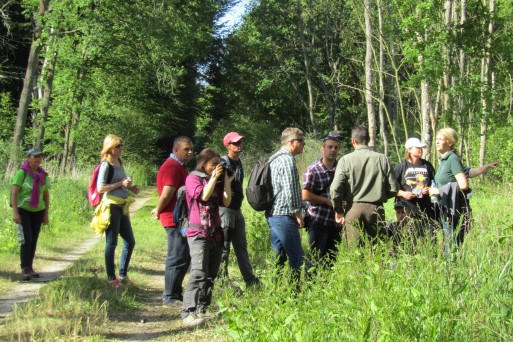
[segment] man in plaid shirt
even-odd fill
[[[301,188],[295,157],[303,152],[305,143],[304,138],[304,134],[299,128],[287,128],[282,132],[281,139],[282,148],[271,157],[277,156],[270,164],[271,176],[274,196],[274,200],[272,208],[266,211],[266,216],[270,229],[271,244],[278,257],[277,263],[278,267],[282,267],[288,259],[296,281],[299,281],[300,269],[303,263],[304,253],[301,243],[301,239],[299,229],[304,226],[301,210],[302,203],[301,196]]]
[[[324,139],[321,147],[322,157],[310,165],[303,175],[303,182],[302,199],[309,202],[310,205],[308,209],[309,222],[306,223],[309,237],[310,253],[307,263],[307,269],[314,265],[315,266],[320,262],[319,266],[329,267],[333,262],[335,258],[338,244],[341,240],[341,225],[336,223],[335,218],[335,214],[330,197],[330,186],[333,179],[340,145],[338,139],[340,136],[340,132],[332,132]]]

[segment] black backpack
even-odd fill
[[[181,229],[187,228],[189,225],[189,209],[187,205],[186,198],[185,185],[178,188],[177,193],[177,201],[173,213],[173,219],[176,225],[176,228]]]
[[[278,157],[285,155],[287,153],[280,153],[264,162],[258,161],[253,168],[251,173],[246,191],[246,199],[252,208],[257,211],[264,211],[272,208],[274,199],[271,176],[270,163]]]

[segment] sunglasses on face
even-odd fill
[[[114,147],[118,148],[123,148],[123,144],[119,144]]]
[[[239,146],[243,144],[243,141],[241,140],[237,142],[231,142],[229,143],[235,146]]]

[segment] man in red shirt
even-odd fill
[[[168,245],[165,270],[165,286],[163,294],[163,305],[181,306],[183,298],[182,293],[182,283],[190,264],[190,257],[187,239],[182,236],[173,219],[173,213],[177,198],[176,193],[179,188],[184,185],[187,174],[186,163],[192,159],[193,145],[191,139],[184,136],[179,136],[174,141],[173,148],[173,152],[162,165],[158,171],[156,184],[159,197],[157,207],[151,211],[160,221],[166,232]]]

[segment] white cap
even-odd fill
[[[409,138],[406,142],[405,144],[405,148],[417,147],[418,148],[426,148],[427,146],[426,144],[421,142],[418,138]]]

